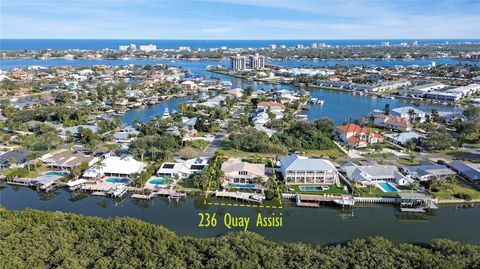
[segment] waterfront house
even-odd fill
[[[119,131],[114,133],[113,135],[116,141],[116,143],[128,143],[132,141],[132,139],[140,134],[140,132],[135,129],[135,128],[131,126],[126,126],[128,127],[123,128]]]
[[[146,163],[135,160],[131,155],[121,156],[122,157],[114,156],[108,157],[104,159],[101,163],[92,165],[91,167],[84,172],[83,177],[91,179],[98,179],[104,176],[120,177],[125,178],[130,178],[133,174],[140,173],[147,167]]]
[[[392,165],[368,165],[360,166],[353,163],[348,163],[340,169],[346,174],[347,179],[354,181],[363,185],[368,185],[378,181],[386,181],[393,182],[399,185],[409,185],[412,180],[401,174],[397,167]]]
[[[82,163],[86,163],[89,167],[96,162],[98,158],[80,153],[81,152],[72,153],[68,151],[61,151],[53,154],[49,154],[45,156],[43,160],[44,164],[53,169],[64,170],[70,170],[81,165]]]
[[[414,107],[408,106],[404,106],[406,107],[401,107],[393,109],[392,108],[391,115],[400,117],[411,121],[415,121],[424,122],[426,119],[426,112],[425,112]]]
[[[286,109],[285,105],[276,102],[270,101],[262,101],[264,102],[259,102],[257,105],[257,109],[262,109],[266,112],[269,108],[271,112],[275,111],[279,111],[282,112]]]
[[[370,90],[374,92],[379,92],[384,91],[395,90],[404,87],[410,86],[411,84],[411,82],[405,79],[399,79],[401,80],[391,81],[386,81],[378,83],[372,86]]]
[[[409,131],[412,129],[411,124],[408,120],[399,116],[391,115],[387,115],[380,113],[376,113],[378,114],[374,114],[374,120],[373,122],[375,126],[386,128],[398,131],[403,131],[401,132]]]
[[[348,125],[337,126],[335,131],[337,136],[343,143],[351,145],[355,147],[366,147],[368,144],[379,143],[383,142],[384,138],[379,134],[375,132],[362,127],[355,124],[346,124]]]
[[[445,88],[448,86],[444,84],[439,82],[432,82],[430,83],[418,84],[412,87],[410,87],[400,92],[401,95],[406,96],[419,97],[417,98],[423,97],[429,92]]]
[[[440,178],[444,178],[448,176],[455,175],[456,173],[444,165],[438,164],[431,162],[425,162],[420,165],[408,166],[403,167],[403,171],[408,175],[415,179],[422,181],[426,181],[432,178],[436,177]]]
[[[160,168],[157,172],[156,175],[160,177],[173,177],[177,176],[180,178],[188,178],[193,175],[201,172],[204,168],[208,166],[208,160],[204,158],[193,158],[195,159],[190,159],[183,162],[166,162],[162,164]]]
[[[337,170],[331,161],[322,159],[309,158],[295,154],[294,154],[280,158],[281,170],[284,181],[288,184],[312,184],[316,183],[321,184],[334,184],[339,185],[339,178]]]
[[[217,96],[210,99],[205,102],[198,104],[201,105],[206,106],[211,108],[218,107],[220,104],[226,100],[226,97],[222,95],[217,95]]]
[[[458,173],[458,174],[466,179],[471,182],[479,182],[480,180],[480,163],[472,163],[456,160],[451,162],[448,166],[454,171]]]
[[[239,159],[235,158],[230,158],[221,165],[221,170],[224,174],[224,178],[228,183],[239,184],[254,184],[259,177],[263,182],[267,180],[265,173],[265,164],[257,164],[245,162]]]
[[[243,89],[239,88],[235,88],[233,89],[232,89],[228,91],[227,92],[228,95],[236,98],[241,98],[244,94],[244,93]]]
[[[184,82],[180,83],[180,87],[183,89],[187,91],[191,91],[196,89],[197,85],[192,81],[188,80],[186,81],[182,81]]]
[[[24,167],[28,162],[28,157],[31,153],[31,151],[23,150],[12,150],[14,151],[9,151],[0,155],[0,167],[4,169],[6,168],[17,167]]]

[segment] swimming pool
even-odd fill
[[[299,186],[299,189],[302,191],[322,191],[329,190],[329,187],[327,186],[317,186],[313,185],[315,186]]]
[[[386,182],[378,182],[377,184],[379,185],[381,190],[384,192],[397,192],[397,189],[388,183]]]
[[[175,182],[171,179],[157,178],[153,178],[148,181],[149,184],[156,185],[171,185]]]
[[[69,173],[65,171],[49,171],[44,174],[47,176],[56,176],[63,177],[68,175]]]
[[[251,189],[255,188],[255,185],[253,184],[230,184],[230,187],[234,188],[243,189]]]
[[[112,178],[108,178],[104,181],[110,183],[120,183],[127,184],[129,183],[129,179],[125,178],[118,178],[110,177]]]

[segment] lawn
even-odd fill
[[[373,186],[372,185],[371,191],[369,187],[356,187],[355,189],[360,193],[362,197],[386,197],[390,198],[394,197],[398,197],[398,196],[397,192],[384,192],[381,190]]]
[[[231,143],[227,141],[223,141],[218,148],[217,151],[220,155],[222,155],[230,157],[252,157],[256,156],[265,157],[275,157],[275,154],[264,153],[260,153],[248,152],[242,150],[236,149],[235,148],[231,146]]]
[[[349,194],[343,190],[343,187],[340,187],[329,185],[329,190],[321,191],[301,191],[299,185],[287,185],[288,189],[293,189],[293,192],[297,194],[311,194],[320,195],[327,194],[340,195],[344,195]],[[323,184],[310,184],[317,186]]]
[[[457,193],[461,193],[468,194],[473,199],[480,199],[480,191],[477,190],[465,183],[460,180],[459,180],[454,184],[448,183],[444,183],[439,186],[439,191],[436,192],[434,191],[431,192],[434,197],[441,199],[448,199],[457,198],[453,196],[453,195]]]
[[[188,142],[188,145],[195,149],[196,150],[200,152],[202,152],[206,149],[205,148],[211,143],[207,141],[202,139],[196,139],[198,140],[193,140]]]
[[[199,193],[203,192],[194,184],[194,182],[193,178],[189,178],[187,179],[180,179],[178,180],[176,185],[174,188],[175,190],[188,192],[192,193]]]
[[[305,151],[305,155],[309,157],[322,157],[327,156],[332,159],[336,159],[336,158],[345,156],[345,155],[341,150],[337,148],[332,148],[334,149],[320,150],[311,150]]]
[[[409,159],[399,159],[398,162],[399,164],[406,165],[416,165],[420,164],[420,161],[419,161],[415,159],[413,161]]]

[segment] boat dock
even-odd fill
[[[132,194],[131,198],[138,199],[149,200],[159,196],[169,197],[169,200],[174,200],[179,201],[177,200],[183,199],[187,196],[186,193],[176,192],[178,191],[167,189],[161,189],[159,190],[150,192],[149,194],[141,194],[135,193],[137,194]]]
[[[127,190],[126,186],[122,184],[123,185],[118,185],[116,184],[114,185],[106,183],[99,183],[95,184],[86,184],[81,187],[81,189],[87,191],[91,192],[92,195],[97,196],[106,196],[116,198],[121,197],[126,194]]]
[[[264,198],[263,196],[257,194],[238,192],[217,191],[214,192],[215,197],[220,198],[225,198],[238,200],[243,201],[248,203],[261,204]]]

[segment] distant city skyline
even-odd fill
[[[231,39],[235,40],[248,39],[256,40],[265,39],[450,39],[480,39],[480,2],[476,0],[432,1],[383,1],[375,0],[353,1],[317,1],[309,0],[293,1],[243,0],[165,1],[141,0],[96,0],[72,1],[50,0],[26,0],[22,1],[1,1],[1,38],[132,39]]]

